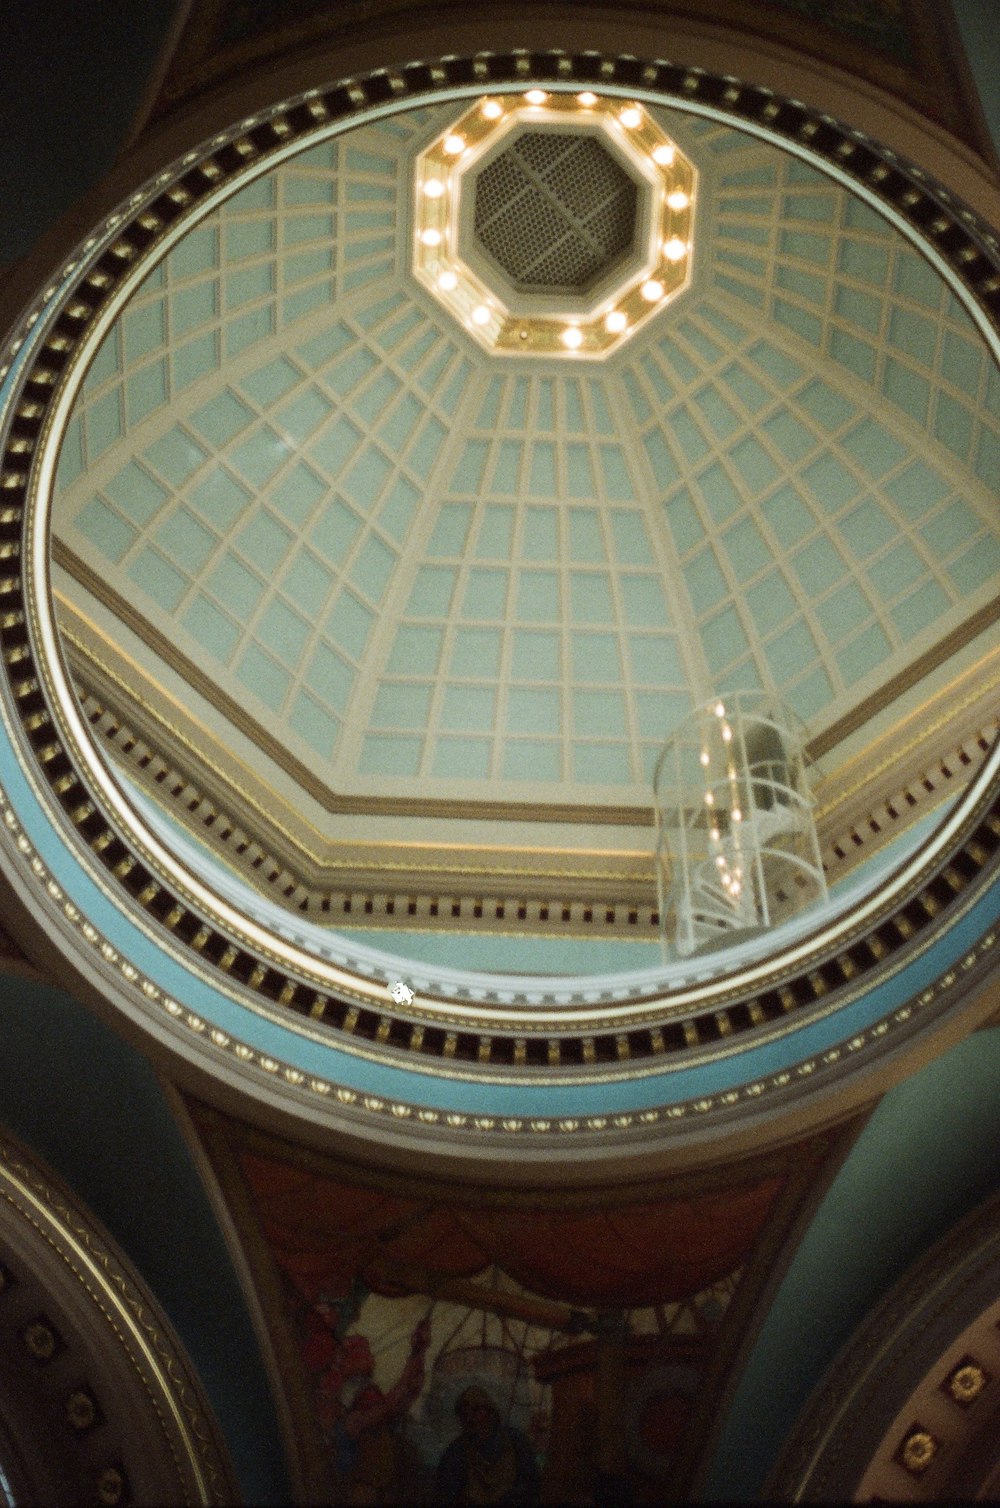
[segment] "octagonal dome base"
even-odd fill
[[[643,106],[586,93],[571,96],[533,89],[522,95],[482,97],[434,139],[415,161],[413,274],[479,343],[497,354],[601,358],[611,353],[690,284],[695,169]]]

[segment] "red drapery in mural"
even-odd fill
[[[681,1300],[739,1267],[785,1180],[775,1176],[747,1186],[690,1197],[584,1211],[475,1207],[425,1202],[365,1189],[271,1159],[243,1153],[242,1166],[257,1207],[263,1233],[280,1264],[307,1301],[325,1293],[346,1292],[358,1276],[370,1290],[387,1294],[421,1291],[420,1272],[440,1278],[471,1278],[495,1264],[523,1287],[539,1295],[573,1305],[632,1307]]]

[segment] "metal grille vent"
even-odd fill
[[[521,292],[584,292],[635,245],[638,186],[594,136],[549,132],[524,133],[478,176],[475,187],[474,228],[476,239]]]

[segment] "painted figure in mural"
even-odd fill
[[[416,1453],[399,1429],[406,1412],[419,1395],[424,1383],[424,1358],[430,1339],[429,1320],[422,1320],[411,1335],[409,1356],[396,1383],[385,1392],[371,1380],[375,1361],[364,1336],[346,1337],[350,1341],[364,1341],[365,1353],[362,1370],[360,1352],[356,1369],[343,1389],[340,1400],[341,1410],[334,1428],[335,1464],[344,1503],[374,1505],[411,1501],[421,1469]]]
[[[540,1486],[540,1474],[531,1443],[522,1432],[504,1423],[490,1394],[482,1387],[471,1385],[456,1400],[455,1409],[462,1431],[443,1453],[437,1470],[437,1497],[440,1502],[451,1505],[495,1504],[510,1508],[537,1503]]]
[[[319,1421],[332,1453],[337,1483],[336,1500],[353,1505],[375,1505],[411,1501],[421,1474],[415,1454],[400,1430],[402,1420],[424,1383],[424,1357],[431,1338],[428,1318],[418,1323],[411,1336],[409,1355],[395,1384],[385,1392],[372,1380],[376,1362],[367,1337],[361,1333],[344,1333],[356,1317],[360,1303],[320,1298],[307,1313],[303,1358],[316,1380],[316,1404]]]
[[[430,1337],[430,1323],[423,1318],[410,1337],[410,1353],[395,1384],[385,1392],[371,1380],[374,1356],[362,1382],[357,1389],[346,1389],[350,1400],[336,1428],[336,1463],[342,1486],[342,1501],[349,1503],[394,1503],[412,1501],[419,1475],[419,1460],[400,1428],[406,1412],[424,1385],[424,1356]]]

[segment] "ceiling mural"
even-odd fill
[[[189,1110],[253,1264],[275,1359],[294,1410],[295,1456],[305,1466],[307,1491],[336,1502],[466,1502],[472,1479],[502,1472],[511,1501],[578,1501],[599,1490],[626,1492],[637,1502],[657,1502],[688,1473],[710,1417],[720,1358],[736,1344],[748,1314],[744,1278],[766,1267],[822,1159],[832,1151],[824,1139],[799,1145],[795,1160],[774,1159],[738,1180],[692,1183],[640,1196],[625,1190],[598,1209],[584,1199],[463,1196],[411,1180],[358,1181],[326,1157],[304,1153],[189,1102]]]
[[[504,1208],[471,1210],[359,1189],[245,1153],[242,1172],[260,1207],[265,1236],[281,1253],[282,1265],[306,1297],[315,1298],[320,1288],[348,1290],[356,1275],[372,1290],[392,1291],[452,1279],[472,1279],[495,1267],[533,1293],[571,1305],[634,1307],[685,1299],[731,1272],[747,1250],[782,1185],[778,1177],[735,1191],[582,1214],[552,1210],[520,1211],[515,1222]]]

